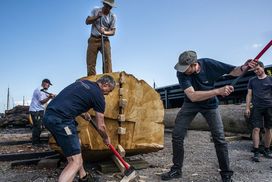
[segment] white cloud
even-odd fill
[[[256,43],[252,45],[252,48],[256,49],[257,48],[262,47],[262,44],[261,44]]]

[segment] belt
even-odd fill
[[[100,35],[98,36],[92,35],[90,36],[97,39],[101,39],[102,36]],[[103,36],[104,39],[108,39],[108,37],[107,36]]]

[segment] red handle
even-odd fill
[[[109,144],[108,146],[110,149],[114,154],[121,162],[125,167],[127,171],[128,170],[130,166],[128,165],[116,150],[112,145],[113,144]]]
[[[261,52],[259,52],[259,54],[253,59],[258,59],[270,48],[272,44],[272,40],[270,40],[270,42],[263,48]],[[231,84],[232,86],[236,85],[237,82],[245,75],[249,68],[247,68],[247,69],[243,71],[243,72],[240,76],[233,80]]]
[[[272,39],[263,49],[255,58],[255,59],[259,59],[267,50],[268,49],[269,49],[272,44]]]
[[[125,167],[127,171],[130,167],[124,160],[112,145],[113,144],[109,144],[108,146],[109,148],[114,154],[121,162],[124,166],[125,166]],[[90,122],[97,131],[98,131],[98,128],[95,122],[91,119],[90,118]],[[81,117],[84,119],[82,116]]]

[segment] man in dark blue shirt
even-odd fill
[[[47,107],[44,118],[43,122],[45,126],[51,133],[54,137],[56,141],[61,148],[66,158],[67,158],[68,164],[62,172],[59,178],[59,182],[73,181],[73,180],[78,171],[79,173],[80,181],[85,181],[93,177],[88,175],[84,169],[83,164],[83,160],[81,154],[81,150],[78,136],[77,131],[75,118],[81,114],[86,120],[90,120],[90,115],[86,112],[90,109],[93,108],[95,112],[95,118],[98,127],[98,131],[103,138],[103,140],[106,145],[110,144],[110,140],[107,134],[106,130],[106,126],[104,122],[105,101],[104,96],[111,92],[115,88],[115,83],[114,79],[110,76],[104,75],[95,82],[93,82],[86,80],[80,80],[73,83],[65,88],[51,101]]]
[[[244,65],[237,67],[208,58],[198,59],[195,51],[184,51],[179,57],[179,61],[175,67],[180,85],[186,95],[183,105],[176,118],[175,125],[172,135],[173,159],[173,165],[170,171],[161,175],[161,180],[169,180],[175,178],[181,178],[182,174],[182,168],[184,156],[184,148],[183,143],[188,127],[198,112],[200,112],[206,119],[210,127],[215,146],[221,172],[220,172],[223,182],[230,182],[233,171],[230,170],[227,143],[224,137],[224,128],[218,108],[218,100],[216,96],[220,95],[224,97],[232,93],[234,90],[233,86],[227,85],[220,88],[214,88],[215,81],[224,74],[228,74],[234,76],[239,76],[248,66],[252,68],[255,64],[255,60],[247,61]]]
[[[264,157],[272,159],[272,156],[269,148],[271,143],[272,113],[272,77],[265,74],[264,66],[262,62],[258,62],[256,67],[254,69],[256,76],[250,79],[248,85],[248,91],[246,99],[246,114],[249,118],[250,112],[250,106],[251,100],[253,105],[252,119],[253,129],[252,134],[254,155],[251,159],[255,162],[260,162],[259,157],[260,157],[259,144],[259,138],[260,128],[265,128],[265,135],[264,139],[265,149],[263,152]]]

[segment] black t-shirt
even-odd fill
[[[214,89],[214,85],[216,80],[225,74],[229,74],[235,67],[235,66],[223,63],[212,59],[206,58],[201,58],[203,59],[198,59],[198,63],[200,64],[201,69],[199,73],[190,75],[187,75],[183,73],[177,71],[177,75],[181,88],[184,90],[190,87],[191,86],[193,87],[195,91],[206,91]],[[186,103],[190,103],[197,104],[197,106],[208,109],[213,109],[218,107],[218,101],[217,97],[213,97],[209,99],[203,101],[195,102],[193,103],[185,94],[185,98],[184,102]]]
[[[88,111],[91,107],[92,108],[96,111],[102,113],[104,113],[105,109],[105,99],[102,91],[97,83],[86,80],[82,80],[84,81],[77,81],[68,86],[61,91],[49,104],[46,109],[46,110],[50,112],[54,112],[58,117],[65,119],[72,119],[81,114]]]
[[[252,101],[254,107],[264,108],[271,107],[272,107],[272,77],[270,76],[265,77],[267,78],[262,79],[258,79],[258,77],[254,77],[250,79],[248,85],[248,89],[251,89],[252,91],[253,98]]]

